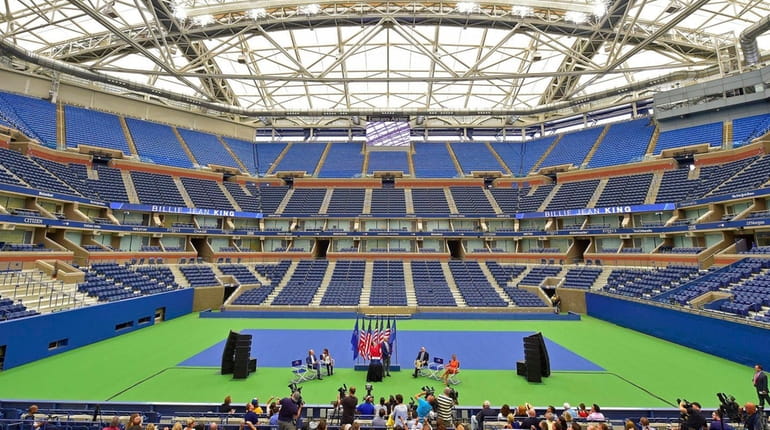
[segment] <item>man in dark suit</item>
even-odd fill
[[[312,370],[317,372],[317,377],[320,381],[322,378],[320,362],[315,355],[314,350],[310,349],[306,358],[306,363],[308,368]]]
[[[381,344],[382,366],[383,366],[384,376],[391,376],[389,372],[391,361],[391,349],[387,339],[385,339]]]
[[[759,409],[763,411],[766,399],[770,404],[770,398],[768,395],[768,384],[767,375],[763,372],[763,368],[760,364],[756,364],[754,368],[755,372],[753,379],[753,384],[756,389],[758,397],[759,405]]]
[[[429,358],[429,354],[424,346],[420,348],[420,349],[415,360],[415,367],[413,375],[416,379],[421,368],[427,366]]]

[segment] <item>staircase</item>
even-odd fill
[[[464,177],[465,175],[461,166],[458,159],[457,158],[451,147],[450,143],[446,142],[445,144],[447,151],[449,154],[453,162],[454,166],[460,177]]]
[[[649,154],[653,154],[653,152],[657,144],[660,134],[660,129],[656,126],[646,150],[645,151],[645,155]]]
[[[372,195],[373,191],[370,187],[365,189],[364,201],[363,205],[362,214],[370,214],[371,212],[371,207]]]
[[[359,300],[359,306],[368,306],[370,302],[372,288],[373,270],[373,262],[367,260],[365,267],[364,277],[363,282],[363,286]]]
[[[176,127],[171,127],[173,132],[175,135],[180,145],[187,156],[191,162],[195,165],[200,165],[186,143]]]
[[[553,188],[548,196],[544,199],[543,203],[539,206],[538,211],[545,211],[545,207],[546,209],[550,203],[561,187],[561,184],[556,184]],[[531,193],[535,193],[534,189]]]
[[[606,125],[600,134],[591,148],[582,162],[580,166],[587,166],[593,156],[598,149],[609,130],[610,126]]]
[[[220,182],[217,183],[221,191],[236,211],[242,211],[241,207],[239,205],[229,192],[225,186]]]
[[[327,290],[332,277],[332,275],[336,266],[336,261],[329,261],[326,271],[319,287],[309,305],[310,306],[318,307],[321,303],[321,301]]]
[[[489,189],[483,187],[483,191],[489,203],[492,207],[494,210],[496,214],[503,214],[503,211],[499,206],[497,202]]]
[[[128,144],[129,149],[132,155],[139,157],[139,155],[131,134],[124,117],[119,115],[119,120],[126,140]]]
[[[494,289],[498,296],[502,298],[509,306],[515,306],[515,305],[507,294],[496,281],[494,277],[484,262],[479,262],[479,266],[482,272],[485,276],[490,284]]]
[[[320,214],[326,214],[333,194],[334,189],[332,188],[327,188],[326,191],[324,198],[318,212]]]
[[[314,178],[315,177],[319,177],[318,176],[324,164],[330,150],[332,144],[331,143],[327,143],[315,169],[313,173]]]
[[[594,193],[591,198],[587,204],[587,208],[593,208],[596,204],[604,190],[609,180],[608,178],[602,178],[597,186]]]
[[[294,188],[290,188],[285,195],[283,199],[276,209],[275,212],[277,214],[282,214],[283,211],[287,205],[289,201],[290,201],[295,189]]]
[[[174,279],[177,284],[184,287],[189,287],[190,285],[188,281],[180,269],[180,266],[176,264],[170,264],[166,266],[171,270],[171,271],[174,276]]]
[[[608,279],[612,271],[611,269],[603,268],[602,272],[600,274],[596,279],[593,285],[592,284],[591,290],[597,290],[601,288],[608,283]]]
[[[499,155],[492,147],[490,142],[486,142],[484,143],[489,151],[495,158],[498,162],[503,170],[504,175],[514,176],[512,172],[501,157]]]
[[[250,173],[249,169],[246,166],[229,146],[226,142],[221,136],[217,135],[216,137],[220,143],[231,156],[241,169],[242,172]],[[256,151],[256,148],[253,149]],[[257,168],[258,170],[258,165]]]
[[[131,203],[139,204],[140,200],[137,193],[130,174],[130,171],[125,170],[121,170],[121,174],[129,201]]]
[[[448,287],[452,293],[452,295],[456,302],[458,307],[463,307],[467,305],[454,280],[454,278],[446,262],[441,263],[442,270],[447,282]]]
[[[278,294],[279,294],[291,278],[298,264],[298,261],[292,261],[284,277],[279,282],[279,283],[271,294],[267,296],[262,305],[270,305]]]
[[[190,208],[194,208],[195,206],[185,188],[181,181],[181,178],[174,176],[173,180],[176,186],[186,205]]]
[[[411,150],[407,152],[407,159],[409,171],[409,175],[412,177],[415,177],[415,172],[413,159],[412,155],[412,151]]]
[[[361,177],[367,177],[368,167],[370,156],[370,151],[364,148],[363,153],[364,151],[364,156],[361,174]]]
[[[564,135],[559,135],[553,142],[549,147],[537,161],[533,166],[530,171],[536,172],[540,166],[547,157],[552,151],[559,143],[563,136]],[[527,174],[530,172],[525,172],[523,173]]]
[[[64,105],[60,103],[57,103],[56,108],[56,120],[57,128],[56,126],[57,145],[57,149],[62,150],[66,149],[66,123]]]
[[[647,196],[645,197],[644,204],[654,204],[661,184],[663,176],[663,172],[659,171],[653,173],[653,175],[649,190]]]
[[[276,158],[273,163],[265,174],[265,176],[269,175],[274,174],[277,168],[282,160],[286,154],[290,149],[292,147],[293,143],[289,142],[286,146]]]
[[[443,189],[448,206],[451,214],[458,214],[459,212],[454,201],[453,195],[452,194],[448,187],[444,187]]]
[[[412,307],[417,307],[417,302],[415,289],[413,281],[413,277],[411,269],[411,265],[407,262],[408,263],[402,263],[403,267],[405,284],[406,295],[407,301],[407,306]]]
[[[414,214],[414,209],[412,196],[410,188],[405,188],[404,191],[405,203],[406,213],[409,214]]]

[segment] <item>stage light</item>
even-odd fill
[[[263,8],[256,8],[249,10],[247,14],[251,18],[256,20],[257,19],[263,18],[267,16],[266,10]]]
[[[533,16],[534,12],[533,8],[526,6],[514,6],[512,9],[512,14],[523,18],[524,17]]]
[[[299,12],[306,15],[314,15],[319,13],[322,7],[318,4],[307,4],[309,5],[300,6],[299,8]]]
[[[203,15],[197,16],[193,18],[195,24],[199,25],[200,26],[206,26],[214,23],[215,22],[215,18],[211,15],[206,14],[208,15]]]
[[[456,8],[458,12],[468,14],[479,11],[479,5],[473,2],[460,2],[456,4]]]
[[[570,21],[576,24],[582,24],[588,21],[588,17],[585,13],[574,11],[567,11],[564,16],[565,21]]]

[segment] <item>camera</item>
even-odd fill
[[[366,396],[371,396],[373,389],[373,385],[370,383],[366,383],[365,388],[367,392]]]
[[[290,390],[292,395],[296,392],[300,394],[298,399],[293,399],[293,396],[292,398],[295,402],[295,403],[300,405],[304,404],[303,399],[301,395],[302,387],[300,387],[295,383],[291,383],[287,386]]]
[[[428,386],[427,385],[420,388],[424,393],[425,391],[426,396],[429,395],[434,395],[435,391],[434,387]]]
[[[450,388],[448,395],[453,401],[455,405],[459,405],[459,400],[458,402],[459,396],[459,392],[457,392],[454,388]]]
[[[340,398],[346,397],[345,396],[347,391],[347,387],[346,384],[343,384],[342,386],[337,389]]]
[[[741,409],[739,405],[736,401],[734,396],[723,393],[716,393],[717,396],[720,402],[720,405],[718,409],[721,416],[729,418],[732,422],[737,423],[743,423],[743,415]]]

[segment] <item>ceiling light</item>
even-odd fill
[[[314,15],[319,13],[322,7],[318,4],[307,4],[309,5],[304,5],[299,7],[299,12],[306,15]]]
[[[247,13],[250,18],[254,19],[258,19],[263,18],[267,16],[266,10],[263,8],[256,8],[249,10]]]
[[[456,4],[456,8],[458,12],[462,13],[469,14],[473,12],[477,12],[479,9],[479,5],[473,2],[460,2]]]
[[[202,26],[206,26],[211,24],[215,22],[215,18],[211,15],[201,15],[193,18],[195,24]]]
[[[534,12],[533,8],[526,6],[514,6],[512,9],[512,14],[516,16],[523,17],[531,16],[535,13]]]
[[[581,12],[573,11],[567,11],[564,16],[565,21],[570,21],[576,24],[581,24],[587,22],[588,18],[587,14]]]
[[[176,19],[184,21],[188,16],[187,9],[185,6],[181,5],[177,5],[174,9],[173,14]]]
[[[607,5],[605,1],[599,0],[594,3],[592,7],[592,12],[595,17],[603,17],[607,12]]]

